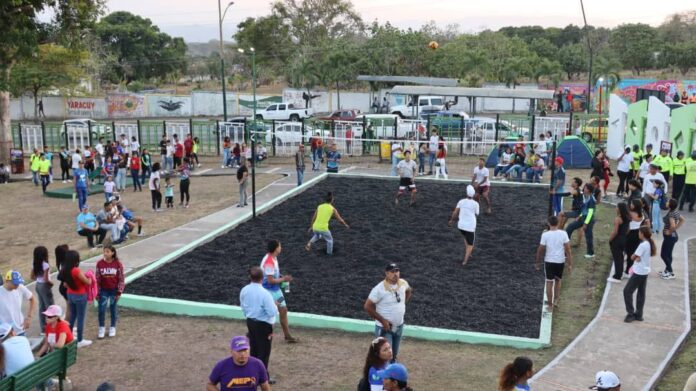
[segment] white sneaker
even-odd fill
[[[144,231],[142,231],[136,235],[139,237],[141,237],[145,236],[145,235]]]
[[[661,279],[668,280],[672,280],[676,278],[674,274],[672,273],[666,272],[660,276]]]
[[[68,182],[65,180],[62,181],[63,185],[64,184]]]
[[[92,344],[92,342],[91,340],[83,339],[82,341],[78,342],[77,347],[80,348],[88,346]]]
[[[587,259],[591,259],[595,257],[595,255],[593,254],[586,254],[583,256]]]
[[[116,328],[114,327],[110,327],[108,335],[110,337],[115,337],[116,335]]]
[[[201,166],[200,162],[198,165],[197,163],[197,167],[201,167]]]
[[[620,283],[621,281],[621,280],[613,278],[614,277],[610,277],[606,280],[609,282],[616,283]]]
[[[72,183],[73,181],[69,179],[68,178],[68,183]]]
[[[73,327],[72,332],[73,336],[77,336],[77,327],[75,327],[77,326]]]
[[[223,165],[220,167],[223,168],[223,169],[227,167]]]
[[[99,327],[98,332],[98,339],[103,339],[105,335],[105,327]]]
[[[622,276],[622,279],[626,279],[631,277],[630,276],[629,274],[624,272]]]

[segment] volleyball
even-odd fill
[[[427,45],[433,50],[434,50],[438,49],[439,45],[436,41],[432,41]]]

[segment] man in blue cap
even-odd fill
[[[384,370],[378,372],[378,374],[383,380],[383,391],[396,391],[411,390],[408,386],[408,371],[404,365],[397,363],[389,364]]]
[[[31,323],[32,316],[35,312],[36,304],[36,299],[30,290],[24,286],[24,281],[20,273],[15,270],[10,270],[5,274],[4,283],[0,289],[0,323],[8,323],[12,325],[14,330],[15,335],[23,336]],[[29,301],[29,306],[26,317],[22,313],[21,308],[23,300]]]
[[[250,357],[250,349],[249,340],[244,336],[234,336],[230,342],[231,356],[223,360],[219,361],[210,374],[206,387],[207,391],[256,391],[258,386],[263,391],[271,391],[268,379],[268,374],[262,361],[254,357]]]

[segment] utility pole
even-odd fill
[[[220,61],[220,68],[222,89],[223,109],[223,118],[226,123],[228,119],[226,97],[225,68],[224,57],[223,26],[222,28],[223,21],[227,11],[234,3],[233,1],[229,2],[223,13],[221,6],[221,0],[218,0],[219,20]]]
[[[592,82],[593,55],[589,34],[589,28],[587,24],[585,12],[584,7],[583,0],[580,0],[581,8],[583,16],[586,39],[588,49],[589,57],[588,83],[588,85],[586,96],[586,111],[589,115],[590,111],[591,102],[590,101]]]

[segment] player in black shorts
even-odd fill
[[[416,193],[417,191],[414,179],[416,175],[417,165],[415,161],[411,160],[411,151],[407,149],[404,153],[404,159],[397,164],[397,171],[400,177],[399,189],[395,199],[395,204],[399,205],[399,197],[404,194],[407,190],[411,192],[411,198],[410,205],[414,205],[416,198]]]

